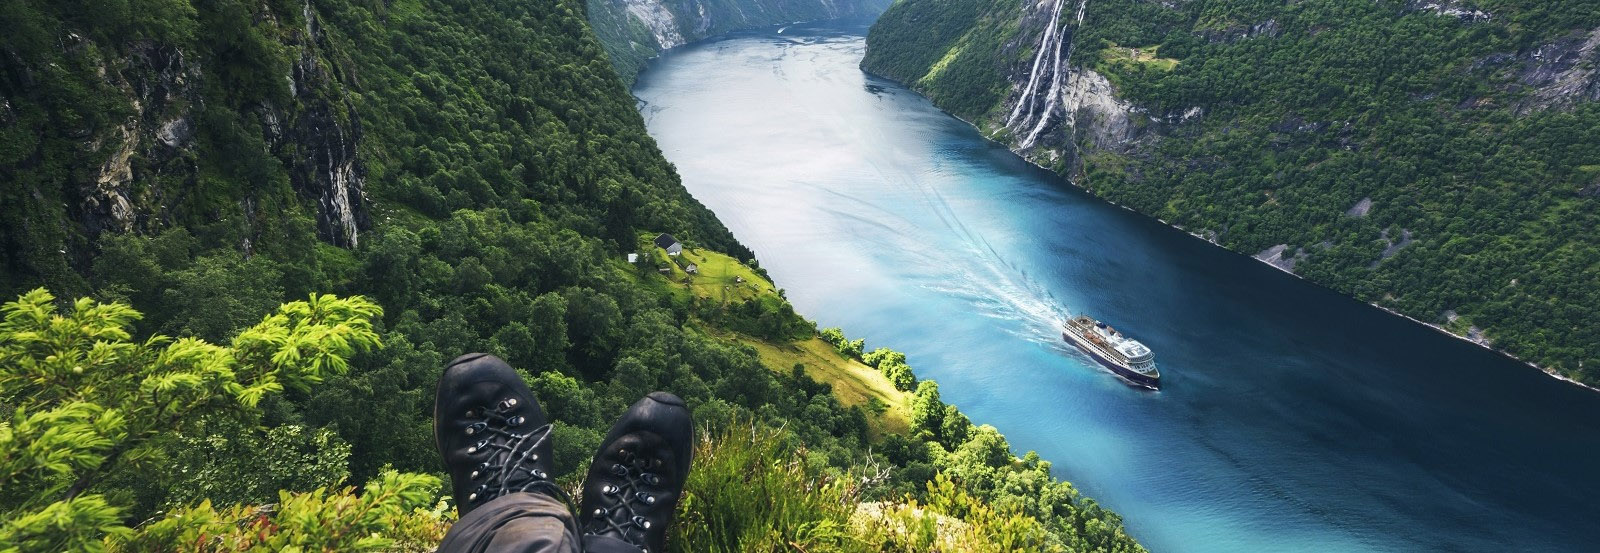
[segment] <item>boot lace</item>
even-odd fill
[[[466,452],[471,455],[489,454],[470,474],[469,478],[480,483],[467,499],[476,506],[508,493],[539,491],[565,501],[566,493],[551,481],[551,475],[533,465],[540,460],[536,450],[549,439],[552,427],[549,423],[524,433],[517,428],[526,423],[526,416],[511,414],[519,402],[516,398],[507,398],[488,408],[482,409],[481,413],[467,412],[469,418],[481,418],[467,427],[465,431],[468,436],[480,438]]]
[[[646,543],[646,533],[654,524],[647,517],[656,507],[662,498],[659,494],[651,493],[648,488],[660,485],[660,476],[650,470],[659,468],[662,464],[659,459],[649,460],[623,449],[617,453],[622,463],[614,463],[608,470],[614,481],[603,485],[601,489],[601,506],[593,512],[594,516],[585,533],[593,535],[609,535],[641,548],[645,553],[649,553]]]

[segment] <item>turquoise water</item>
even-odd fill
[[[919,376],[939,380],[944,399],[1005,433],[1018,450],[1036,450],[1055,465],[1055,473],[1122,514],[1131,532],[1154,551],[1582,551],[1600,541],[1600,395],[1552,379],[1518,363],[1320,288],[1090,196],[1023,162],[900,86],[864,75],[857,67],[864,48],[860,24],[828,23],[748,33],[673,51],[654,63],[634,89],[650,130],[691,191],[753,248],[799,310],[820,323],[907,353]],[[1134,390],[1062,343],[1057,328],[1068,312],[1096,315],[1155,350],[1165,386],[1157,393]]]

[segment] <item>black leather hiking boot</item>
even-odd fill
[[[664,553],[667,533],[690,468],[693,432],[690,414],[682,400],[667,392],[653,392],[637,402],[615,423],[602,443],[589,469],[583,490],[579,524],[584,534],[585,551],[601,553],[623,553],[627,552]]]
[[[452,482],[454,499],[461,517],[487,501],[509,493],[524,492],[545,493],[565,502],[565,493],[551,481],[552,459],[551,427],[545,414],[520,375],[502,360],[490,354],[476,353],[458,357],[446,367],[437,387],[434,417],[435,440]]]

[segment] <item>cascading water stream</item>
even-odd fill
[[[1056,0],[1052,10],[1051,18],[1043,35],[1030,70],[1030,78],[1006,123],[1008,127],[1012,126],[1017,120],[1019,116],[1023,116],[1025,121],[1031,119],[1036,102],[1034,96],[1039,80],[1039,70],[1047,53],[1051,51],[1054,44],[1059,50],[1059,45],[1054,43],[1058,35],[1056,31],[1058,24],[1060,11],[1066,0]],[[1021,114],[1025,106],[1028,110],[1026,115]]]
[[[1082,26],[1088,0],[1080,0],[1075,16],[1076,26],[1071,29],[1058,25],[1060,10],[1066,0],[1058,0],[1053,10],[1052,19],[1047,29],[1032,71],[1029,84],[1026,88],[1006,126],[1017,128],[1032,128],[1018,147],[1025,149],[1036,143],[1037,138],[1049,125],[1051,116],[1058,105],[1061,86],[1067,77],[1063,72],[1063,66],[1069,71],[1074,42],[1068,39],[1068,31],[1074,32]],[[1045,105],[1035,122],[1033,107],[1039,102],[1036,96],[1039,73],[1039,62],[1045,52],[1051,50],[1052,45],[1055,54],[1050,65],[1049,87],[1044,96]],[[1027,115],[1021,119],[1022,126],[1016,126],[1016,117],[1025,103],[1028,107]]]

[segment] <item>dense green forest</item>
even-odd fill
[[[1243,254],[1255,254],[1306,278],[1476,340],[1587,383],[1600,381],[1600,208],[1600,2],[1586,0],[1341,1],[1196,0],[1190,1],[1088,0],[1081,28],[1075,21],[1076,0],[1059,16],[1071,48],[1069,87],[1102,75],[1132,108],[1116,113],[1130,122],[1109,136],[1088,126],[1050,129],[1024,154],[1105,198],[1167,221]],[[941,106],[1014,146],[1020,141],[1004,124],[1028,75],[1052,2],[1037,6],[1005,0],[903,0],[888,10],[872,29],[864,68],[911,84]],[[1085,116],[1104,121],[1105,110]]]
[[[663,231],[753,277],[763,274],[751,253],[685,191],[651,138],[575,0],[74,0],[0,1],[0,239],[6,260],[0,273],[0,413],[0,551],[173,550],[181,543],[205,550],[429,550],[450,522],[430,430],[433,388],[445,361],[465,351],[492,351],[522,369],[554,420],[558,479],[571,488],[613,417],[645,391],[667,389],[686,398],[706,435],[683,509],[676,550],[968,550],[1141,551],[1116,517],[1050,474],[1050,465],[1031,453],[1019,458],[992,427],[977,426],[939,400],[936,384],[915,381],[903,359],[850,340],[814,364],[773,365],[763,354],[821,341],[769,282],[754,296],[730,302],[694,294],[667,265],[625,263],[625,254],[649,249],[639,238]],[[844,404],[823,375],[828,365],[868,363],[909,411],[899,428],[882,401]],[[758,485],[775,501],[756,506],[742,490]]]
[[[596,36],[608,53],[618,73],[626,83],[631,83],[647,61],[662,51],[683,44],[740,30],[776,24],[855,17],[874,17],[890,4],[891,0],[601,0],[587,0],[588,18]]]

